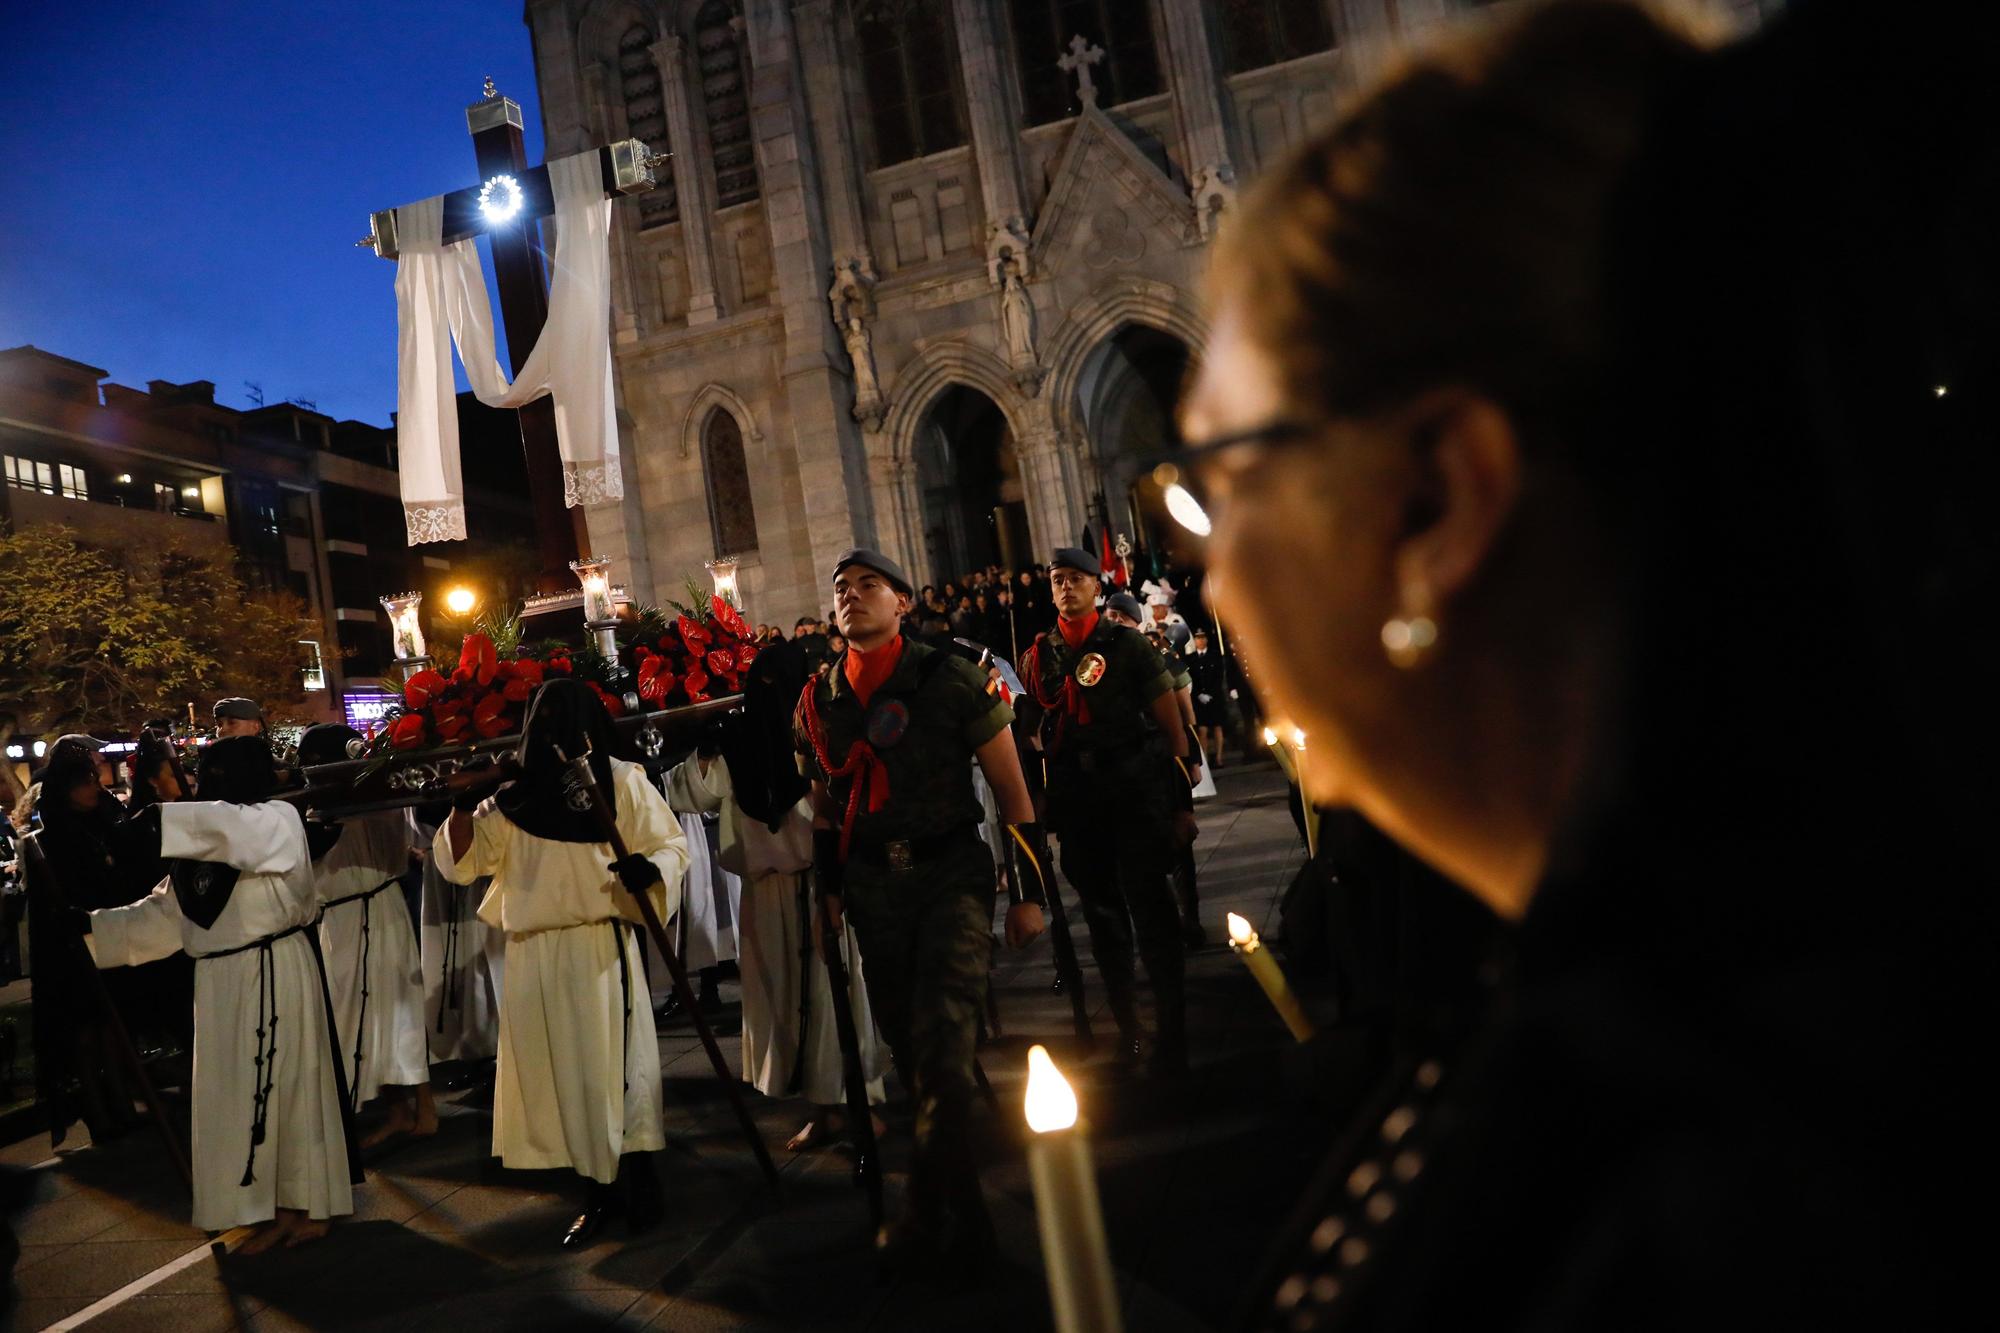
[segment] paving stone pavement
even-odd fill
[[[668,1200],[668,1220],[637,1238],[615,1225],[586,1253],[567,1255],[554,1245],[581,1193],[568,1172],[507,1172],[488,1156],[490,1115],[470,1094],[441,1095],[442,1130],[434,1139],[370,1155],[355,1215],[314,1246],[253,1258],[217,1256],[187,1220],[187,1200],[151,1133],[51,1155],[44,1134],[0,1149],[0,1164],[23,1169],[31,1202],[12,1220],[22,1248],[1,1328],[46,1329],[178,1259],[182,1267],[89,1320],[89,1329],[546,1329],[608,1327],[695,1331],[734,1329],[1046,1329],[1050,1323],[1019,1111],[1027,1045],[1040,1040],[1075,1080],[1090,1128],[1127,1329],[1158,1333],[1226,1325],[1261,1252],[1329,1141],[1333,1125],[1297,1091],[1299,1055],[1245,970],[1223,945],[1223,913],[1234,910],[1274,934],[1278,897],[1303,858],[1276,767],[1265,762],[1223,771],[1219,796],[1200,805],[1202,916],[1212,942],[1188,960],[1194,1075],[1178,1087],[1112,1080],[1106,1065],[1111,1027],[1073,893],[1066,890],[1100,1046],[1088,1054],[1074,1038],[1067,999],[1051,992],[1052,956],[1047,936],[1019,954],[1001,950],[994,972],[1003,1033],[981,1051],[1000,1108],[975,1114],[976,1145],[1004,1256],[990,1282],[968,1293],[929,1278],[877,1285],[864,1200],[839,1148],[788,1157],[781,1145],[803,1116],[800,1104],[748,1096],[761,1133],[782,1167],[783,1202],[768,1191],[692,1032],[682,1025],[662,1031],[669,1145],[657,1162]],[[892,1203],[907,1170],[907,1113],[892,1103],[885,1152]],[[733,1001],[719,1019],[732,1066],[739,1057]]]

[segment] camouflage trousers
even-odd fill
[[[991,852],[970,829],[963,845],[900,873],[856,859],[847,868],[843,906],[867,962],[866,983],[876,1022],[889,1045],[901,1080],[911,1095],[915,1112],[915,1166],[912,1179],[913,1203],[920,1212],[946,1207],[983,1212],[976,1171],[971,1160],[966,1123],[975,1090],[975,1049],[990,965],[995,873]]]
[[[1059,834],[1061,870],[1081,899],[1095,957],[1119,1030],[1128,1037],[1138,1032],[1134,956],[1135,942],[1153,991],[1160,1037],[1168,1043],[1185,1040],[1183,984],[1185,963],[1178,908],[1170,878],[1174,860],[1170,829],[1157,819],[1105,818],[1067,821]]]

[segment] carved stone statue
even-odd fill
[[[882,397],[872,350],[872,340],[864,322],[857,314],[848,318],[843,337],[852,363],[855,392],[853,415],[871,432],[879,429],[885,406]]]
[[[1035,344],[1035,319],[1033,305],[1019,269],[1010,265],[1005,269],[1000,297],[1000,321],[1009,363],[1014,372],[1015,382],[1025,393],[1033,394],[1042,377]]]

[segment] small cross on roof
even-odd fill
[[[1106,54],[1103,49],[1092,44],[1083,35],[1073,35],[1069,45],[1069,54],[1062,56],[1056,64],[1066,73],[1074,73],[1078,80],[1078,97],[1083,105],[1095,105],[1097,98],[1097,89],[1092,78],[1091,67],[1102,60]]]

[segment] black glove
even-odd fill
[[[703,727],[696,744],[696,753],[699,757],[712,758],[721,754],[729,732],[730,720],[735,714],[714,717]]]
[[[470,760],[460,768],[460,775],[471,775],[476,779],[468,785],[458,787],[452,796],[451,807],[454,812],[470,814],[491,794],[499,779],[505,776],[505,770],[490,757],[480,756]]]
[[[1052,865],[1045,831],[1038,821],[1006,825],[1010,897],[1013,902],[1030,902],[1046,906]]]
[[[813,836],[816,891],[818,898],[840,897],[844,888],[844,867],[840,854],[841,832],[837,829],[816,829]]]
[[[609,867],[618,877],[625,888],[635,896],[643,896],[654,884],[662,882],[661,872],[650,859],[642,855],[632,854],[610,863]]]

